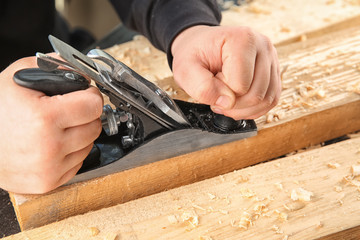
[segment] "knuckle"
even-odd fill
[[[251,45],[255,45],[256,39],[256,35],[255,33],[251,28],[247,27],[242,27],[242,31],[246,40],[247,40],[247,43]]]
[[[265,48],[268,52],[274,52],[274,47],[271,41],[267,36],[263,36],[263,40]]]
[[[239,82],[234,90],[238,95],[242,96],[248,93],[250,88],[251,84],[250,82],[239,81]],[[250,79],[250,76],[249,77]]]
[[[102,97],[101,97],[97,95],[97,96],[92,99],[92,102],[94,114],[95,117],[98,118],[101,116],[103,108],[103,101]]]
[[[255,94],[251,99],[251,105],[257,105],[263,102],[264,101],[266,101],[264,97],[264,95],[260,94]]]
[[[194,99],[200,102],[212,105],[215,104],[216,99],[215,101],[214,97],[216,94],[211,91],[211,87],[207,84],[199,84],[194,90]]]

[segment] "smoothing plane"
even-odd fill
[[[92,79],[103,94],[107,95],[114,106],[114,110],[109,104],[104,106],[101,118],[103,129],[101,134],[95,142],[93,148],[85,160],[82,167],[77,174],[68,184],[83,181],[166,159],[253,136],[257,135],[257,128],[254,120],[237,120],[212,112],[208,105],[193,103],[172,99],[161,89],[141,76],[124,64],[102,50],[94,49],[85,55],[58,39],[50,35],[49,40],[60,58],[56,58],[40,53],[36,53],[38,68],[23,69],[15,73],[14,81],[21,86],[44,92],[49,96],[63,94],[88,88],[90,82],[86,79]]]

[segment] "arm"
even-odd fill
[[[276,105],[280,97],[281,89],[279,66],[276,50],[269,39],[261,34],[247,27],[218,27],[221,15],[215,1],[171,0],[152,1],[148,0],[123,1],[112,0],[121,18],[127,26],[140,32],[150,39],[154,46],[166,52],[168,57],[169,65],[172,66],[175,81],[192,97],[199,102],[211,105],[213,111],[222,114],[238,119],[252,119],[263,115]]]

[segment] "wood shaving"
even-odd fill
[[[307,40],[307,35],[304,34],[300,36],[299,39],[299,40],[303,42]]]
[[[283,190],[283,185],[280,183],[275,183],[276,188],[280,190]]]
[[[291,29],[285,26],[281,26],[280,28],[280,32],[284,32],[287,33],[291,32]]]
[[[218,211],[222,214],[226,215],[230,213],[226,210],[219,209]]]
[[[199,240],[213,240],[213,238],[209,236],[200,236]]]
[[[247,212],[243,212],[243,213],[240,219],[238,227],[243,229],[247,230],[249,226],[252,222],[251,218],[251,214],[250,214]]]
[[[343,193],[337,198],[337,202],[342,206],[343,204],[343,200],[345,196],[345,194]]]
[[[282,222],[288,221],[287,220],[288,218],[288,214],[285,213],[278,210],[273,211],[277,214],[277,218]]]
[[[360,175],[360,165],[352,165],[351,168],[352,175],[355,177]]]
[[[320,221],[317,225],[316,228],[320,229],[321,228],[324,226],[323,222]]]
[[[92,236],[97,236],[99,234],[100,230],[98,228],[94,227],[90,227],[89,229],[91,237]]]
[[[194,204],[192,204],[193,207],[200,210],[206,211],[206,209],[198,205]]]
[[[184,212],[181,216],[181,218],[183,222],[187,222],[188,224],[194,228],[198,226],[199,224],[198,216],[193,212]]]
[[[247,198],[251,198],[255,196],[256,194],[251,190],[247,188],[244,188],[240,189],[240,192],[243,197]]]
[[[360,94],[360,83],[357,83],[353,84],[347,87],[346,90],[346,91],[350,92],[354,92],[355,93]]]
[[[108,233],[105,238],[105,240],[120,240],[121,238],[121,236],[119,234],[115,233]]]
[[[340,167],[341,165],[339,163],[333,162],[331,162],[326,165],[330,168],[336,169]]]
[[[170,224],[177,224],[178,222],[178,220],[176,216],[174,215],[169,215],[167,218]]]
[[[283,232],[277,225],[273,225],[270,229],[276,232],[276,234],[283,234]]]
[[[237,183],[241,183],[249,181],[249,177],[247,176],[240,175],[238,179]]]
[[[214,194],[208,193],[207,194],[211,200],[214,200],[216,197]]]
[[[344,190],[343,189],[341,186],[335,186],[334,189],[336,192],[340,192]]]
[[[262,6],[254,2],[250,4],[249,4],[246,9],[248,12],[256,14],[263,14],[267,15],[271,14],[271,11],[270,11],[266,9]]]
[[[285,209],[291,212],[299,210],[305,207],[305,203],[304,203],[300,201],[296,201],[294,202],[290,202],[286,204],[283,205]]]
[[[302,188],[296,188],[298,189],[293,189],[291,193],[291,199],[294,201],[300,200],[301,201],[311,201],[311,197],[314,195],[313,193]]]

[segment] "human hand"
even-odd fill
[[[210,105],[213,111],[217,113],[226,115],[235,119],[254,119],[266,113],[277,104],[281,91],[281,84],[279,66],[276,50],[268,38],[246,27],[217,27],[203,26],[199,25],[187,29],[180,33],[175,39],[171,47],[171,51],[173,56],[173,71],[175,81],[193,98],[199,102]]]
[[[47,192],[65,183],[73,177],[82,166],[82,162],[91,150],[94,141],[99,135],[101,131],[101,123],[99,118],[102,112],[103,99],[97,88],[91,87],[85,90],[50,97],[40,92],[22,87],[14,83],[13,76],[16,71],[25,68],[37,67],[35,57],[20,59],[11,65],[0,74],[1,87],[0,92],[0,100],[1,104],[0,113],[0,187],[6,190],[18,193],[42,193]]]

